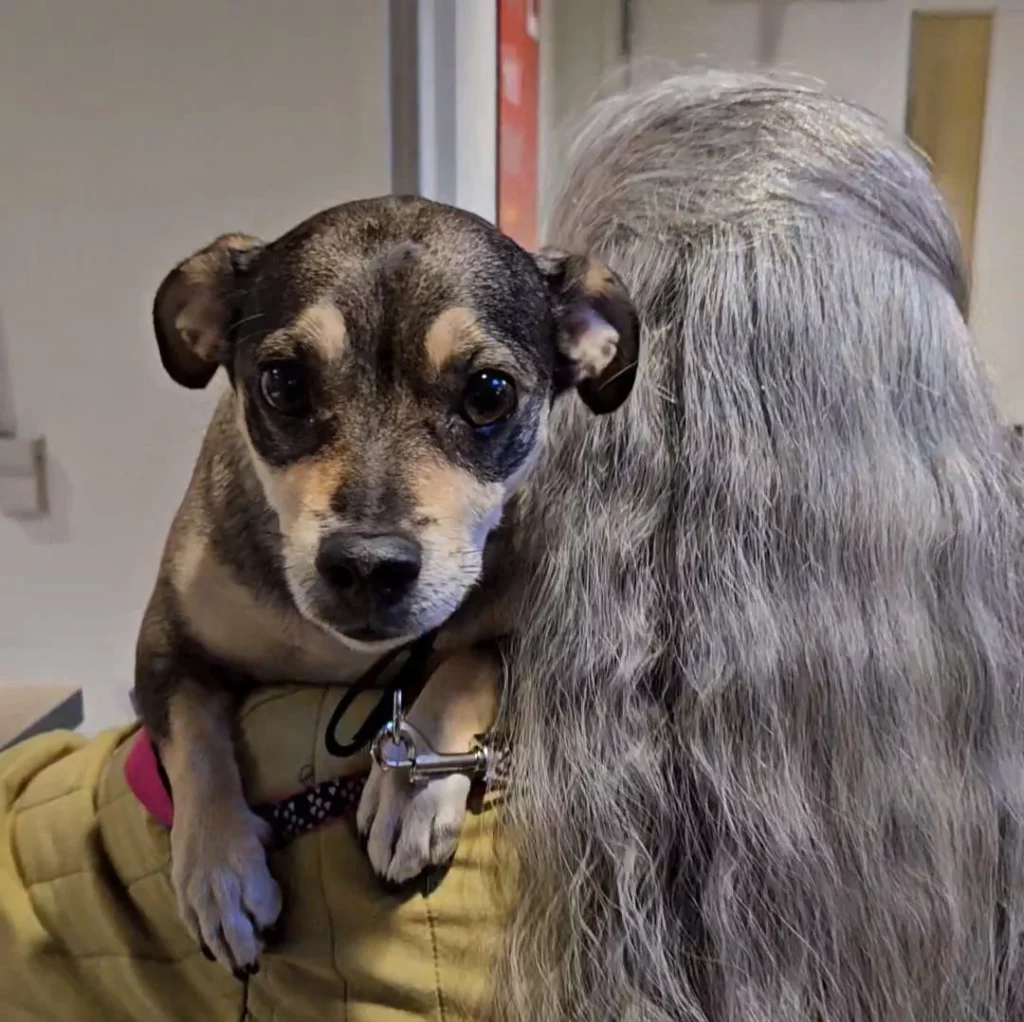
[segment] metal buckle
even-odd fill
[[[493,756],[490,744],[482,737],[478,737],[472,749],[464,753],[440,753],[434,750],[423,734],[404,718],[401,691],[394,692],[392,718],[376,734],[371,744],[371,755],[381,770],[407,770],[412,784],[424,784],[431,780],[460,774],[475,778],[489,778]]]

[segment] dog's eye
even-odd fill
[[[503,373],[491,370],[484,370],[474,373],[468,380],[463,397],[462,408],[463,415],[473,427],[481,428],[494,425],[511,415],[516,407],[516,392],[515,385],[511,378]]]
[[[260,388],[263,398],[270,407],[281,414],[291,416],[299,416],[308,413],[310,406],[309,391],[305,374],[299,362],[292,360],[269,363],[260,371]]]

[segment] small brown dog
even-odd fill
[[[616,277],[584,255],[528,254],[480,218],[423,200],[386,198],[349,204],[320,213],[270,244],[242,235],[223,236],[173,269],[155,295],[154,324],[163,365],[178,384],[203,388],[223,366],[231,385],[215,412],[191,483],[172,529],[138,644],[136,689],[141,715],[159,750],[173,792],[172,877],[181,912],[193,935],[236,973],[253,972],[264,934],[280,913],[280,894],[266,864],[266,825],[246,804],[233,742],[233,712],[238,696],[253,684],[284,681],[320,684],[353,681],[386,652],[446,623],[459,624],[454,643],[464,649],[502,630],[503,582],[489,566],[504,531],[497,527],[541,445],[551,401],[573,386],[595,413],[610,412],[624,401],[635,378],[638,330],[634,308]],[[357,817],[375,871],[399,882],[451,857],[461,827],[470,781],[455,776],[414,787],[393,773],[373,772]],[[460,750],[494,723],[497,672],[469,662],[433,675],[410,718],[439,749]]]

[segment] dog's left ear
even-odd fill
[[[177,265],[165,278],[158,290],[153,305],[153,323],[161,360],[168,374],[180,385],[194,390],[205,387],[228,357],[228,341],[233,319],[237,316],[244,270],[263,246],[257,239],[243,234],[227,234],[217,238],[209,245]]]
[[[559,389],[575,386],[581,398],[595,414],[606,414],[618,408],[630,394],[636,378],[639,352],[639,322],[636,310],[621,280],[603,264],[593,258],[546,249],[535,257],[550,291],[558,332],[556,384]]]

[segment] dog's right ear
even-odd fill
[[[154,299],[153,320],[161,360],[167,372],[178,384],[193,389],[201,389],[208,384],[228,355],[228,335],[243,293],[242,276],[263,244],[256,239],[240,233],[222,236],[175,267],[162,282]]]
[[[616,410],[629,396],[637,375],[640,328],[637,311],[622,281],[605,265],[591,256],[571,254],[548,247],[535,255],[535,259],[548,287],[558,327],[556,389],[573,383],[582,400],[595,414],[602,415]]]

